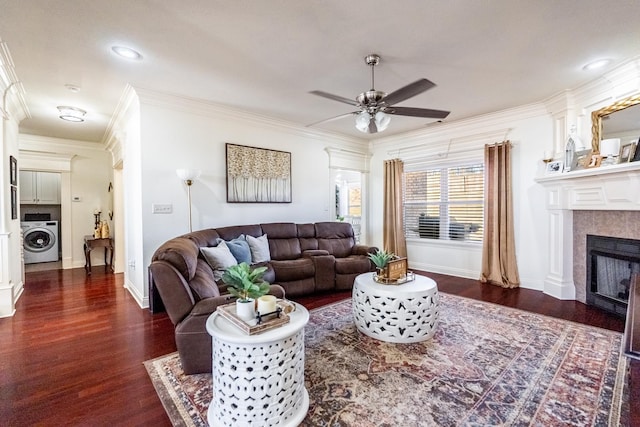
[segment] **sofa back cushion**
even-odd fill
[[[256,224],[251,225],[247,225],[233,226],[217,228],[216,230],[219,235],[219,237],[226,241],[238,238],[242,234],[246,235],[250,235],[254,237],[258,237],[264,234],[260,225]]]
[[[326,250],[331,254],[338,258],[346,257],[350,255],[355,244],[354,232],[351,224],[343,222],[321,222],[315,224],[316,236],[318,243],[318,249]]]
[[[276,260],[287,260],[298,259],[303,255],[298,237],[297,225],[293,223],[271,223],[269,224],[261,224],[262,229],[267,235],[271,259]]]
[[[302,251],[311,250],[318,250],[318,242],[316,238],[315,231],[315,226],[312,222],[307,224],[297,224],[297,230],[298,238],[300,245]]]
[[[213,271],[206,261],[200,258],[197,262],[196,272],[193,278],[188,282],[196,301],[206,298],[220,295],[219,289],[214,278]]]

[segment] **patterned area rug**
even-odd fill
[[[310,407],[302,426],[609,426],[628,425],[628,360],[620,354],[622,334],[441,293],[440,322],[433,340],[412,344],[391,344],[375,340],[358,332],[353,323],[350,300],[313,310],[305,332],[305,383],[310,396]],[[144,363],[173,425],[205,426],[207,409],[212,397],[210,374],[185,376],[182,372],[178,356],[174,353]]]

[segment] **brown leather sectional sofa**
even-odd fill
[[[367,255],[378,248],[356,244],[352,227],[349,223],[337,222],[321,222],[313,224],[277,223],[243,225],[201,230],[171,239],[160,246],[153,255],[149,271],[151,311],[160,311],[163,305],[175,327],[176,342],[184,370],[187,374],[211,372],[211,339],[205,328],[206,319],[222,304],[230,302],[224,283],[214,280],[214,270],[202,254],[201,249],[215,247],[223,240],[227,242],[246,236],[267,236],[270,260],[259,264],[268,267],[264,280],[277,286],[272,286],[272,293],[282,296],[292,297],[336,290],[348,290],[352,288],[355,277],[362,273],[375,270]]]

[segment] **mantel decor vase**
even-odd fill
[[[236,302],[236,312],[237,316],[243,320],[248,321],[253,319],[256,317],[255,308],[255,301],[252,299],[245,300],[237,299]]]

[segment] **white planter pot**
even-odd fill
[[[252,299],[248,299],[250,300],[244,301],[236,300],[236,312],[237,316],[246,321],[254,319],[256,315],[255,310],[255,301]]]

